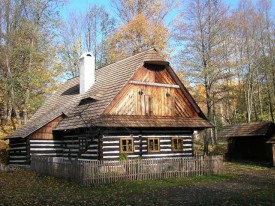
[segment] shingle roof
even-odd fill
[[[46,124],[62,114],[68,112],[70,108],[74,107],[79,101],[83,96],[79,94],[79,78],[77,77],[69,80],[58,89],[58,91],[53,94],[47,100],[36,112],[28,121],[24,126],[15,130],[9,138],[18,137],[25,137],[36,131],[38,129],[42,127]]]
[[[99,100],[89,104],[85,104],[74,108],[72,113],[66,118],[57,126],[56,130],[60,130],[78,128],[89,126],[93,125],[93,121],[101,115],[105,109],[111,102],[113,99],[127,82],[131,78],[135,71],[143,65],[145,61],[164,61],[154,49],[151,49],[146,51],[127,58],[102,68],[96,71],[96,82],[87,93],[87,95],[95,95],[99,97]]]
[[[271,122],[253,122],[251,123],[240,124],[234,125],[228,125],[223,127],[223,128],[218,134],[219,137],[229,138],[230,137],[243,137],[260,136],[264,136],[268,134],[270,128],[273,123]]]
[[[165,63],[165,61],[154,48],[143,52],[96,70],[95,75],[96,80],[94,85],[85,93],[80,95],[79,92],[79,78],[75,78],[70,80],[66,83],[53,95],[48,100],[35,114],[23,128],[16,130],[11,137],[25,137],[43,126],[55,118],[63,113],[66,114],[66,118],[63,119],[55,129],[56,130],[62,130],[80,128],[92,126],[97,124],[103,126],[103,124],[99,124],[103,120],[99,118],[110,103],[123,87],[139,68],[143,66],[145,62],[150,62]],[[197,119],[197,121],[191,120],[178,120],[178,124],[193,127],[211,127],[211,124],[202,118]],[[175,121],[171,124],[171,120],[165,118],[162,120],[155,120],[153,124],[159,123],[164,126],[169,124],[174,125],[178,125]],[[196,106],[196,110],[201,112],[201,116],[204,117],[201,111],[192,98],[191,103]],[[107,117],[105,126],[111,125],[111,124]],[[120,118],[117,124],[121,124],[124,118]],[[129,124],[133,125],[138,119],[133,120]],[[83,99],[87,99],[87,101],[80,101]]]

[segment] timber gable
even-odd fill
[[[133,76],[105,110],[104,115],[137,115],[177,117],[198,117],[198,114],[190,102],[182,91],[180,87],[168,72],[166,66],[160,65],[145,64],[144,66],[137,70]]]

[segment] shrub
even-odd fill
[[[226,145],[224,144],[216,144],[218,145],[214,145],[210,150],[210,154],[213,155],[224,155],[226,152]]]
[[[127,160],[128,158],[127,154],[123,153],[119,155],[119,160],[124,161],[122,160]]]

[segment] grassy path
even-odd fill
[[[233,163],[226,163],[224,173],[219,176],[208,176],[181,178],[179,179],[175,178],[163,180],[146,181],[97,186],[84,186],[51,177],[40,176],[33,172],[20,169],[12,172],[0,172],[0,205],[274,205],[275,201],[275,169],[257,166]]]

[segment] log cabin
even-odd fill
[[[30,164],[32,155],[42,155],[72,159],[97,160],[117,160],[121,158],[152,158],[185,157],[193,156],[193,133],[213,126],[207,119],[195,101],[180,80],[167,61],[163,59],[155,49],[150,49],[99,69],[95,69],[95,59],[91,53],[85,53],[80,58],[80,76],[70,79],[65,83],[51,96],[47,100],[30,119],[24,126],[15,130],[9,138],[10,142],[10,164]]]
[[[228,150],[226,156],[229,159],[241,160],[258,161],[272,162],[275,167],[275,124],[272,122],[252,122],[250,123],[245,123],[241,124],[229,125],[225,126],[217,135],[221,138],[226,138],[228,142]]]

